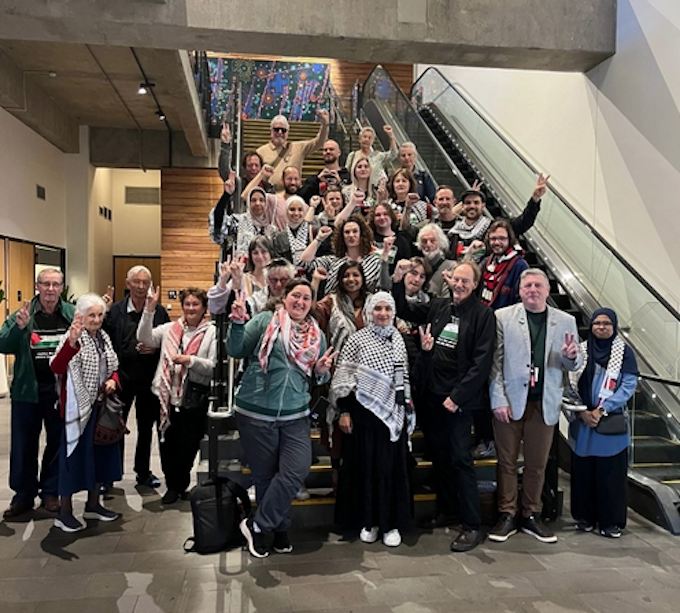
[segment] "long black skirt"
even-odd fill
[[[353,426],[352,434],[343,434],[342,455],[334,520],[348,533],[377,526],[383,535],[394,528],[403,531],[408,528],[411,517],[411,500],[408,470],[408,437],[405,428],[397,442],[391,442],[388,427],[370,411],[364,407],[352,395],[340,401],[339,408],[351,415]]]

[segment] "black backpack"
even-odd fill
[[[214,553],[237,547],[241,547],[245,541],[240,531],[239,524],[242,519],[250,514],[251,506],[247,491],[243,487],[227,478],[222,477],[215,479],[210,479],[194,487],[189,494],[193,519],[194,536],[187,539],[184,544],[184,552],[195,552],[201,554],[207,554]]]

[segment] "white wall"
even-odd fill
[[[90,221],[90,266],[89,270],[90,290],[101,294],[105,292],[108,285],[113,284],[113,221],[99,214],[99,208],[103,207],[112,210],[112,169],[90,167],[89,215]]]
[[[52,145],[9,113],[0,108],[0,234],[14,238],[24,239],[58,247],[65,247],[66,242],[65,219],[65,185],[68,179],[65,173],[64,164],[65,155]],[[46,188],[46,201],[40,200],[36,195],[36,183]]]
[[[448,79],[462,85],[536,166],[552,174],[552,182],[591,223],[674,305],[680,305],[680,218],[677,203],[680,190],[680,3],[675,0],[618,0],[618,54],[585,75],[565,73],[448,67],[439,67]],[[418,65],[417,74],[427,68]]]
[[[160,189],[160,170],[132,170],[112,169],[111,193],[113,213],[113,255],[161,256],[161,205],[137,205],[125,204],[125,187],[155,187]]]

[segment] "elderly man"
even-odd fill
[[[432,456],[437,498],[437,515],[429,521],[431,527],[446,525],[458,507],[463,528],[451,544],[451,550],[455,552],[469,551],[483,541],[477,480],[470,450],[470,439],[473,413],[485,406],[483,399],[492,363],[495,338],[495,321],[493,311],[479,303],[475,291],[480,279],[480,271],[473,262],[457,263],[452,270],[443,273],[450,292],[448,298],[435,298],[428,304],[407,301],[403,281],[404,267],[411,264],[407,261],[398,264],[393,289],[398,315],[406,320],[427,325],[421,332],[421,354],[413,367],[417,417]]]
[[[444,278],[444,272],[451,269],[455,264],[454,260],[446,259],[446,255],[449,249],[449,242],[440,226],[434,223],[430,223],[425,225],[419,230],[416,241],[416,246],[428,260],[433,272],[426,291],[435,297],[449,297],[449,287]]]
[[[31,301],[25,300],[21,308],[9,316],[0,330],[0,353],[15,355],[14,374],[11,389],[11,419],[10,487],[16,493],[3,515],[6,519],[15,517],[33,509],[36,495],[40,495],[44,508],[51,512],[59,512],[57,458],[61,440],[62,424],[57,408],[57,396],[55,378],[48,364],[61,337],[68,330],[74,315],[74,306],[60,299],[64,284],[62,271],[52,268],[45,268],[39,273],[36,284],[38,294]],[[46,445],[43,453],[39,479],[38,472],[39,441],[43,423],[46,431]]]
[[[494,428],[498,461],[498,503],[500,514],[498,522],[489,535],[490,540],[503,543],[519,529],[544,543],[555,543],[557,538],[541,519],[542,504],[541,499],[547,461],[560,411],[565,371],[576,371],[583,362],[577,343],[577,325],[573,316],[548,306],[549,282],[544,272],[535,268],[528,268],[520,276],[519,292],[521,303],[496,310],[497,326],[497,339],[490,385],[491,406],[494,417]],[[521,442],[524,442],[524,462],[522,492],[522,517],[518,517],[518,503],[517,462]]]
[[[303,141],[288,142],[289,122],[283,115],[278,115],[272,119],[270,124],[271,140],[266,144],[258,148],[257,152],[265,164],[272,166],[274,170],[269,181],[276,191],[281,191],[283,187],[283,169],[292,165],[300,170],[306,156],[319,149],[328,136],[329,113],[325,110],[320,110],[316,112],[321,121],[321,126],[315,138]]]
[[[327,140],[324,144],[322,150],[324,163],[324,167],[317,176],[309,177],[298,191],[298,195],[301,196],[308,204],[313,196],[321,196],[325,194],[326,190],[329,186],[338,185],[343,186],[349,184],[351,180],[349,169],[340,166],[339,161],[341,150],[339,144],[334,140]]]
[[[110,308],[103,326],[111,338],[113,347],[119,359],[119,372],[121,383],[121,400],[125,403],[124,414],[126,422],[133,403],[135,404],[137,431],[137,441],[134,464],[137,484],[152,488],[160,487],[160,480],[150,471],[150,457],[154,424],[158,424],[160,408],[159,399],[151,392],[151,385],[159,359],[159,350],[145,346],[137,341],[136,332],[144,310],[147,295],[152,285],[152,275],[147,267],[139,265],[131,268],[126,275],[126,283],[129,295],[110,306],[111,297],[109,293],[103,298]],[[155,327],[171,321],[163,306],[156,304],[152,325]]]
[[[399,160],[402,168],[405,168],[411,171],[416,181],[418,194],[422,200],[433,203],[435,197],[437,185],[431,176],[427,171],[416,169],[417,150],[415,144],[411,142],[404,142],[399,148]]]

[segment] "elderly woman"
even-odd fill
[[[371,185],[377,185],[381,177],[385,177],[385,170],[389,164],[397,158],[398,147],[391,126],[385,125],[382,129],[388,137],[390,142],[390,147],[388,151],[382,152],[374,151],[373,146],[375,140],[376,134],[374,129],[370,127],[364,127],[360,132],[359,138],[360,142],[360,149],[349,153],[345,165],[351,174],[359,161],[366,159],[369,161],[371,169]]]
[[[401,542],[401,532],[407,528],[410,520],[410,497],[407,464],[408,438],[414,429],[415,419],[411,406],[406,349],[402,338],[394,326],[395,304],[391,294],[379,292],[369,298],[365,308],[370,323],[347,339],[340,355],[331,386],[331,403],[339,408],[339,428],[343,431],[343,457],[340,471],[336,507],[336,520],[347,531],[358,531],[362,542],[373,543],[382,533],[383,544],[397,547]]]
[[[569,443],[572,450],[571,499],[571,513],[576,520],[578,530],[589,532],[597,526],[602,537],[618,538],[626,524],[628,449],[630,442],[630,430],[627,417],[623,419],[627,402],[636,391],[638,370],[635,354],[618,333],[616,312],[607,308],[599,308],[592,314],[588,339],[579,346],[585,362],[583,368],[569,377],[573,387],[577,386],[579,397],[588,409],[571,416],[569,431]],[[610,434],[601,433],[605,419],[620,420],[624,427]]]
[[[191,286],[180,293],[182,315],[178,320],[153,328],[153,314],[159,298],[159,289],[147,297],[146,305],[137,330],[137,339],[147,346],[161,349],[160,359],[152,384],[152,391],[159,398],[161,410],[159,429],[161,433],[160,452],[162,468],[165,476],[167,490],[161,499],[164,505],[173,504],[183,497],[190,482],[190,474],[201,440],[205,433],[209,388],[216,362],[216,340],[215,327],[207,313],[208,298],[205,291]]]
[[[298,266],[301,254],[305,251],[311,241],[311,236],[310,225],[305,219],[305,215],[309,207],[305,201],[299,196],[290,196],[286,201],[286,215],[287,219],[286,228],[275,235],[273,240],[274,250],[276,257],[284,258]]]
[[[311,461],[311,444],[309,419],[310,385],[313,377],[325,378],[333,362],[332,348],[327,351],[325,339],[316,321],[310,313],[314,297],[311,285],[306,279],[292,279],[286,287],[284,299],[274,312],[266,311],[257,315],[246,324],[247,315],[245,298],[242,294],[232,305],[232,323],[227,340],[227,352],[234,358],[248,358],[248,364],[235,398],[236,420],[256,491],[257,509],[253,516],[243,520],[240,527],[252,556],[261,558],[269,555],[267,536],[273,533],[273,550],[278,553],[289,553],[292,549],[287,532],[291,524],[288,512],[292,501],[307,477]]]
[[[61,510],[55,521],[55,526],[68,533],[78,532],[86,527],[73,516],[72,494],[86,489],[88,495],[83,518],[109,522],[118,519],[118,514],[101,506],[98,484],[109,483],[120,480],[122,476],[121,469],[120,444],[95,445],[94,437],[98,408],[96,402],[101,395],[107,395],[115,391],[118,383],[117,372],[119,362],[108,335],[101,329],[106,311],[106,306],[102,298],[95,294],[85,294],[78,299],[74,319],[68,331],[62,338],[51,363],[51,370],[61,377],[60,411],[64,421],[64,431],[59,454],[59,482],[58,489],[61,500]]]

